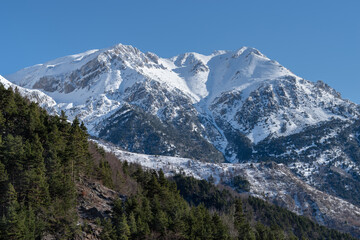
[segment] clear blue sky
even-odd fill
[[[151,51],[162,57],[168,57],[191,51],[207,54],[219,49],[234,50],[244,46],[255,47],[269,57],[276,60],[296,74],[311,81],[322,80],[340,92],[342,96],[360,104],[360,80],[358,72],[360,66],[360,0],[333,1],[311,0],[253,0],[249,1],[211,0],[133,0],[129,1],[111,0],[2,0],[0,4],[0,75],[7,75],[25,67],[40,63],[59,57],[92,49],[109,47],[117,43],[130,44],[144,51]]]

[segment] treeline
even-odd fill
[[[143,171],[142,168],[135,165],[130,165],[125,168],[131,178],[135,178],[139,185],[138,192],[132,196],[128,197],[126,201],[115,201],[113,212],[113,216],[111,220],[104,220],[104,229],[101,235],[102,239],[230,239],[230,235],[226,225],[217,213],[212,213],[203,205],[192,207],[181,197],[175,183],[166,179],[163,172],[149,171]]]
[[[157,172],[153,170],[144,171],[139,165],[125,162],[120,168],[127,178],[137,181],[137,192],[123,201],[115,201],[112,218],[103,221],[104,230],[101,235],[103,240],[118,239],[248,239],[270,240],[293,239],[355,239],[348,234],[344,234],[321,226],[304,217],[295,214],[287,210],[277,207],[257,198],[249,197],[241,197],[232,190],[218,187],[204,180],[199,180],[181,175],[177,175],[168,180],[162,171]]]
[[[283,208],[279,207],[257,198],[249,196],[241,197],[231,189],[223,187],[216,186],[204,180],[198,180],[191,177],[186,177],[182,175],[177,175],[171,178],[176,183],[182,197],[193,205],[203,204],[208,208],[221,213],[224,215],[233,216],[238,200],[242,199],[242,209],[247,226],[251,226],[248,230],[257,232],[256,239],[355,239],[349,234],[345,234],[325,227],[315,223],[309,219],[303,216],[299,216],[296,214]],[[274,234],[277,234],[276,238],[272,238]]]

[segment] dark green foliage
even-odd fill
[[[167,180],[162,171],[158,172],[154,171],[142,171],[140,167],[126,164],[130,176],[136,178],[141,188],[138,189],[138,193],[128,198],[124,201],[119,200],[114,203],[112,225],[115,230],[118,239],[215,239],[229,239],[230,237],[228,229],[226,225],[218,214],[212,213],[202,204],[196,207],[191,207],[180,195],[174,182]],[[104,228],[109,229],[104,223]]]
[[[252,197],[249,197],[246,202],[246,204],[244,207],[246,211],[252,211],[255,219],[260,220],[265,226],[270,226],[274,229],[282,229],[290,236],[293,234],[297,236],[300,239],[304,238],[305,239],[354,239],[348,234],[344,234],[327,228],[319,225],[313,222],[307,218],[302,216],[299,216],[287,210],[274,205],[272,205],[260,199]],[[263,229],[262,227],[259,228]]]
[[[77,227],[76,222],[77,218],[76,209],[76,191],[75,184],[88,170],[93,168],[91,159],[88,149],[87,134],[76,118],[72,125],[68,123],[65,116],[57,117],[50,116],[36,104],[21,97],[17,91],[7,90],[0,84],[0,200],[0,215],[1,220],[0,239],[36,239],[47,233],[64,238],[71,238],[75,236]]]
[[[20,239],[24,234],[25,228],[23,220],[19,212],[19,205],[17,199],[17,194],[12,184],[10,182],[7,187],[6,192],[2,193],[4,194],[3,210],[4,208],[3,214],[0,225],[0,235],[5,239]]]
[[[234,177],[233,177],[228,184],[230,186],[235,190],[238,192],[249,192],[250,190],[250,184],[246,179],[239,175],[238,175]]]
[[[4,165],[0,161],[0,191],[1,193],[5,193],[7,189],[8,176]],[[0,218],[5,212],[5,206],[6,196],[5,194],[1,194],[0,197]]]
[[[114,187],[111,174],[112,174],[110,165],[109,164],[107,161],[101,160],[98,167],[99,177],[102,181],[104,185],[110,188],[112,188]]]
[[[110,219],[105,219],[102,223],[103,229],[100,235],[100,238],[103,240],[111,240],[116,239],[116,234],[111,222]]]
[[[255,239],[255,235],[250,225],[250,224],[246,218],[242,207],[242,201],[241,199],[237,199],[235,202],[235,203],[234,224],[235,228],[238,232],[238,239],[245,240]]]
[[[229,191],[225,189],[221,191],[212,184],[205,180],[198,180],[194,178],[185,177],[182,175],[177,175],[172,178],[175,182],[181,194],[185,198],[183,199],[187,200],[190,204],[198,206],[201,202],[203,204],[208,208],[214,208],[220,211],[225,211],[229,212],[229,210],[233,204],[234,200]]]

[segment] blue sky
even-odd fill
[[[290,0],[254,0],[250,1],[210,0],[134,0],[130,1],[112,0],[45,0],[5,0],[0,2],[0,75],[7,75],[25,67],[40,63],[59,57],[92,49],[109,47],[117,43],[130,44],[144,51],[151,51],[162,57],[170,57],[185,52],[195,51],[200,53],[207,54],[215,50],[235,50],[243,46],[255,47],[270,58],[276,60],[300,76],[312,81],[322,80],[340,92],[342,96],[360,104],[360,79],[358,73],[360,66],[360,0],[335,1],[331,0],[302,1]]]

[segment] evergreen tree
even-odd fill
[[[118,220],[120,221],[116,222],[116,231],[118,238],[118,239],[123,240],[128,240],[128,239],[130,235],[130,228],[129,228],[125,214],[122,214]]]
[[[49,176],[48,180],[49,190],[50,195],[54,198],[61,196],[63,189],[63,181],[62,176],[64,171],[62,168],[61,160],[61,156],[64,155],[65,147],[64,140],[62,139],[60,131],[55,123],[51,123],[47,140],[45,144],[46,148],[44,155],[45,155],[45,164],[47,172]]]
[[[237,199],[235,202],[235,206],[234,223],[236,228],[238,232],[238,239],[241,240],[255,240],[255,236],[249,223],[245,217],[243,211],[242,205],[242,201],[241,199]]]
[[[150,228],[146,220],[141,218],[139,215],[137,218],[136,224],[137,222],[137,230],[138,234],[136,235],[143,236],[145,239],[150,233]]]
[[[168,219],[167,215],[164,211],[160,210],[158,210],[158,211],[155,215],[154,220],[155,218],[155,230],[159,232],[161,235],[165,235],[168,227]]]
[[[228,234],[228,230],[221,220],[221,219],[218,214],[215,213],[212,218],[213,230],[214,228],[213,237],[215,239],[221,239],[225,240],[230,238]]]
[[[6,120],[3,115],[1,111],[0,112],[0,135],[4,133]]]
[[[131,236],[136,236],[137,232],[137,225],[134,212],[131,212],[129,216],[128,223],[130,230]]]
[[[10,183],[9,182],[8,187],[5,199],[5,213],[3,216],[1,223],[2,229],[1,228],[2,236],[6,239],[19,239],[23,236],[25,231],[24,226],[21,221],[21,219],[18,213],[19,205],[17,201],[17,194],[12,184]]]
[[[32,142],[27,144],[27,158],[25,180],[25,184],[27,191],[27,197],[28,205],[31,205],[35,210],[48,206],[50,199],[48,186],[46,176],[44,159],[42,155],[43,153],[43,148],[39,138],[36,133]]]
[[[7,214],[9,209],[16,209],[19,207],[17,199],[17,194],[12,184],[10,183],[8,183],[5,195],[5,200],[3,204],[3,205],[5,208],[5,215]]]
[[[116,239],[116,234],[111,222],[110,219],[105,219],[102,223],[103,228],[100,234],[100,239],[105,240],[112,240]]]
[[[70,135],[69,136],[69,140],[66,149],[67,156],[66,157],[68,162],[67,162],[69,169],[71,173],[72,180],[75,181],[79,177],[79,173],[80,169],[84,170],[89,171],[92,166],[90,168],[90,155],[88,149],[87,134],[82,131],[80,127],[78,118],[75,118],[73,122],[69,131]]]
[[[102,179],[102,183],[106,186],[110,188],[113,188],[114,186],[112,179],[112,173],[111,168],[108,162],[101,159],[99,163],[99,169],[100,179]]]
[[[8,176],[5,167],[5,165],[0,162],[0,218],[5,213],[5,209],[6,195],[7,186]]]
[[[163,172],[161,168],[159,171],[159,181],[158,181],[160,185],[164,187],[169,187],[167,186],[168,182],[167,180],[166,180],[164,172]]]
[[[2,96],[1,107],[2,110],[3,108],[3,117],[6,119],[5,124],[5,135],[7,135],[9,133],[13,133],[15,129],[15,124],[14,117],[16,116],[17,112],[17,108],[15,100],[14,94],[11,88],[7,89],[9,90],[5,90],[5,94],[3,98]]]
[[[35,214],[31,206],[30,206],[26,209],[24,205],[21,209],[22,209],[22,212],[21,217],[24,221],[25,228],[26,230],[24,239],[36,239],[36,236],[41,236],[42,234],[41,227],[37,227],[37,222]]]
[[[3,143],[1,147],[0,157],[1,161],[5,166],[11,182],[14,184],[19,183],[16,185],[20,185],[22,179],[22,175],[18,176],[20,175],[18,174],[23,172],[23,165],[25,161],[25,154],[22,137],[20,136],[15,136],[15,138],[12,134],[8,134],[4,139]]]

